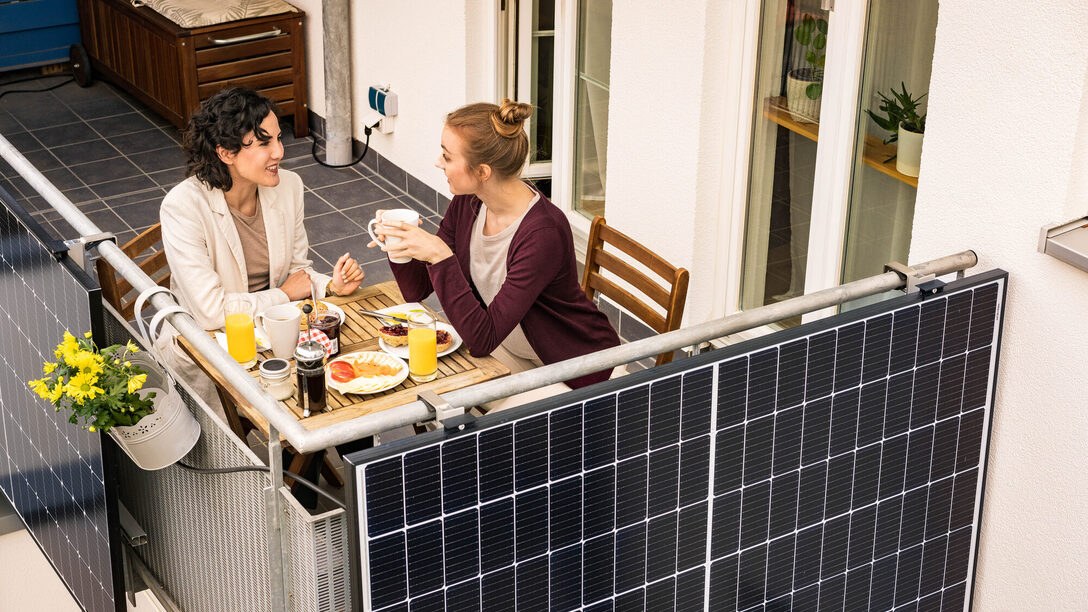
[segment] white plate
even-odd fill
[[[328,386],[343,394],[366,394],[382,392],[397,386],[407,378],[409,371],[407,364],[402,360],[382,352],[374,351],[363,351],[340,355],[326,364],[326,382]],[[395,375],[375,378],[357,378],[344,383],[333,380],[330,365],[338,361],[353,363],[360,361],[398,367],[399,369]]]
[[[438,353],[437,357],[442,357],[456,351],[463,342],[451,324],[440,321],[437,324],[437,329],[446,331],[451,334],[452,342],[449,348]],[[380,309],[375,312],[386,314],[399,312],[410,315],[419,312],[428,312],[417,303],[407,303],[401,305]],[[392,346],[385,342],[384,338],[379,337],[379,347],[384,351],[389,354],[405,360],[409,359],[409,348],[407,345],[397,346]]]
[[[271,345],[266,331],[260,325],[255,325],[256,350],[259,352],[269,350]],[[228,350],[227,340],[225,332],[215,331],[215,337],[217,341],[224,350]]]

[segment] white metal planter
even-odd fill
[[[141,419],[137,424],[130,426],[114,426],[109,433],[137,466],[145,470],[159,470],[176,462],[186,455],[198,441],[201,431],[200,425],[185,406],[180,395],[175,391],[173,381],[147,353],[139,353],[129,356],[130,360],[148,373],[147,381],[139,393],[143,397],[152,392],[157,393],[154,399],[155,411]]]

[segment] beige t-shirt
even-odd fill
[[[269,285],[269,261],[267,237],[264,224],[262,208],[258,198],[255,214],[250,217],[246,217],[232,207],[228,207],[232,215],[241,242],[248,280],[248,289],[250,293],[267,289]]]
[[[528,205],[526,211],[508,227],[493,236],[485,236],[483,232],[487,210],[486,205],[482,204],[472,230],[469,248],[470,252],[470,273],[471,279],[484,302],[489,305],[500,290],[505,281],[507,273],[507,255],[511,241],[525,215],[541,199],[538,192]],[[539,366],[544,365],[528,342],[519,323],[502,342],[501,346],[516,357],[529,360]]]

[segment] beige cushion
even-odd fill
[[[181,27],[194,28],[232,22],[260,16],[274,15],[290,12],[298,12],[295,8],[282,0],[132,0],[135,6],[145,5],[166,17]]]

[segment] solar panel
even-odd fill
[[[935,296],[909,295],[483,418],[462,432],[433,432],[346,456],[353,470],[349,498],[355,504],[356,588],[365,610],[415,612],[425,610],[696,610],[966,608],[970,596],[1007,274],[996,270],[951,283]]]
[[[7,206],[0,206],[0,433],[0,487],[76,600],[87,610],[123,610],[124,598],[114,598],[120,590],[119,551],[111,546],[110,517],[115,515],[115,499],[108,496],[101,435],[86,432],[67,422],[67,414],[55,412],[53,407],[33,394],[25,382],[41,376],[42,362],[53,360],[53,351],[66,329],[73,332],[90,330],[102,304],[94,282],[67,258],[57,261],[51,254],[58,247],[38,237],[47,235],[0,189],[0,198]]]

